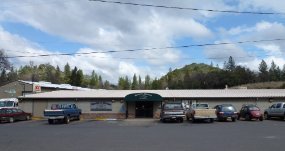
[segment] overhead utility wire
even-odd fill
[[[121,50],[101,51],[87,52],[73,53],[69,53],[51,54],[45,54],[29,56],[22,55],[16,56],[9,56],[3,58],[16,58],[33,57],[40,57],[57,56],[63,56],[80,55],[94,54],[103,53],[112,53],[127,52],[144,51],[154,50],[171,49],[183,48],[196,47],[214,46],[223,45],[241,44],[248,43],[268,42],[275,41],[284,41],[285,39],[279,38],[278,39],[262,40],[243,41],[235,42],[230,43],[230,42],[213,43],[203,44],[197,44],[178,46],[173,46],[157,48],[158,47],[148,48],[133,49]]]
[[[144,4],[140,3],[126,2],[117,1],[99,0],[88,0],[91,1],[106,3],[109,3],[125,5],[141,6],[144,7],[155,7],[159,8],[174,9],[183,10],[200,11],[214,12],[225,13],[230,13],[243,14],[247,14],[264,15],[285,15],[285,13],[281,12],[282,13],[274,12],[257,12],[243,11],[225,10],[206,9],[194,8],[185,7],[171,6],[162,5]]]

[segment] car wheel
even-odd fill
[[[184,123],[182,122],[184,121],[182,117],[179,121],[181,122],[179,123]]]
[[[10,123],[13,123],[14,122],[14,118],[12,117],[10,117],[9,120]]]
[[[245,120],[249,121],[250,120],[251,120],[249,115],[247,114],[246,113]]]
[[[192,123],[195,123],[196,121],[197,120],[193,117],[190,119],[192,119]]]
[[[264,117],[266,120],[270,120],[270,115],[269,117],[268,113],[264,113]]]
[[[70,119],[68,115],[64,120],[65,125],[66,124],[69,124],[70,123]]]
[[[236,118],[232,118],[232,121],[235,122],[236,120]]]
[[[214,119],[210,119],[210,123],[213,123],[214,121]]]
[[[52,119],[48,119],[48,123],[50,124],[54,124],[54,120]]]
[[[261,117],[263,116],[259,117],[259,121],[263,121],[263,117]]]

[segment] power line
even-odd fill
[[[95,54],[106,53],[114,53],[127,52],[146,51],[154,50],[171,49],[183,48],[196,47],[214,46],[223,45],[231,45],[235,44],[254,43],[265,42],[280,41],[284,41],[285,39],[285,38],[276,38],[278,39],[260,40],[245,41],[231,42],[212,43],[202,44],[196,44],[177,46],[162,47],[158,48],[156,47],[150,48],[131,49],[124,50],[120,50],[102,51],[85,52],[73,53],[66,53],[48,54],[43,54],[27,56],[23,55],[15,56],[7,56],[3,58],[18,58],[35,57],[39,57],[58,56],[62,56],[81,55]]]
[[[91,1],[100,2],[104,3],[108,3],[124,5],[142,6],[143,7],[155,7],[159,8],[174,9],[183,10],[200,11],[214,12],[223,13],[229,13],[242,14],[246,14],[263,15],[284,15],[285,13],[281,12],[280,13],[276,12],[257,12],[243,11],[225,10],[206,9],[195,8],[183,7],[173,6],[159,5],[145,4],[139,3],[125,2],[117,1],[99,0],[88,0]]]

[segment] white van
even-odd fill
[[[0,109],[5,108],[18,108],[18,99],[16,98],[2,98],[4,99],[0,99]]]

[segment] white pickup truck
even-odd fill
[[[270,119],[272,118],[270,117],[278,117],[284,120],[285,120],[285,102],[279,102],[281,103],[276,103],[272,105],[267,109],[264,112],[264,118],[269,120]]]
[[[214,109],[210,109],[208,104],[206,103],[200,103],[198,104],[192,104],[190,108],[187,110],[186,115],[186,119],[189,120],[191,119],[193,123],[194,122],[195,122],[199,120],[202,120],[211,122],[211,123],[215,121],[213,120],[217,118],[216,114],[216,110]]]

